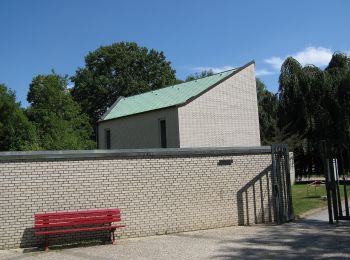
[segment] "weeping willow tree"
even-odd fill
[[[340,53],[335,53],[332,58],[328,66],[323,70],[312,65],[302,66],[298,61],[291,57],[286,59],[281,68],[281,73],[279,79],[278,104],[278,110],[277,119],[280,132],[279,141],[288,143],[295,154],[296,167],[299,174],[306,174],[317,173],[321,163],[318,153],[318,147],[319,141],[324,139],[331,140],[341,140],[346,141],[350,140],[350,72],[349,68],[350,60],[348,56]]]
[[[278,100],[276,95],[267,90],[266,86],[260,79],[256,79],[257,94],[258,104],[259,117],[260,131],[261,145],[269,145],[273,143],[278,142],[277,138],[279,135],[277,124],[277,116]]]

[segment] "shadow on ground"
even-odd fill
[[[285,224],[268,229],[262,229],[255,233],[253,237],[238,239],[220,240],[219,253],[212,257],[214,259],[316,259],[349,259],[350,255],[350,226],[345,224],[339,225],[331,225],[324,221],[311,220],[301,220],[297,222]]]

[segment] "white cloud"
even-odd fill
[[[273,56],[274,57],[269,58],[264,60],[264,62],[271,65],[274,69],[279,70],[284,60],[282,58]]]
[[[327,66],[332,57],[333,52],[332,50],[328,48],[320,47],[309,46],[303,50],[296,53],[287,55],[284,57],[278,57],[274,56],[270,58],[264,60],[264,62],[271,65],[275,70],[279,70],[280,69],[282,64],[286,58],[291,56],[300,62],[300,64],[304,66],[308,64],[312,64],[316,66]]]
[[[265,69],[256,69],[256,76],[263,76],[275,74],[275,73],[276,72],[272,71]]]
[[[271,65],[271,69],[267,69],[265,68],[256,70],[256,76],[265,76],[274,74],[279,71],[283,63],[286,58],[291,56],[300,62],[301,65],[304,66],[308,64],[312,64],[316,66],[321,66],[319,67],[327,66],[332,57],[334,52],[332,49],[319,46],[320,47],[310,46],[294,54],[290,54],[283,57],[273,56],[264,60],[264,63]],[[229,65],[224,66],[214,67],[209,66],[187,67],[187,69],[197,72],[212,70],[215,74],[223,71],[230,70],[236,68],[236,67]],[[350,55],[350,51],[345,51],[345,53]]]
[[[210,70],[214,72],[214,73],[218,73],[224,71],[230,70],[235,68],[237,68],[229,65],[225,65],[227,66],[215,67],[211,67],[207,66],[209,67],[202,66],[204,67],[198,66],[200,67],[195,67],[189,68],[192,70],[196,72],[201,72],[205,70],[208,71]]]
[[[322,47],[307,47],[306,49],[293,55],[291,55],[303,65],[303,66],[307,64],[312,64],[316,66],[327,66],[332,57],[333,51],[330,49]]]

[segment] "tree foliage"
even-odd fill
[[[0,151],[33,150],[39,149],[37,141],[37,138],[34,126],[29,122],[24,112],[20,107],[20,104],[16,102],[16,97],[15,92],[11,91],[4,85],[0,83]]]
[[[120,96],[128,96],[182,82],[175,77],[175,72],[166,59],[163,52],[145,48],[131,42],[121,42],[99,48],[85,56],[85,66],[78,69],[72,79],[74,86],[70,91],[67,87],[69,79],[53,72],[48,75],[39,75],[33,78],[27,97],[30,106],[24,111],[16,101],[15,93],[3,85],[0,85],[0,150],[30,150],[85,149],[94,148],[93,131],[95,123],[112,103]],[[312,65],[303,66],[292,57],[286,59],[281,68],[278,93],[274,94],[268,91],[264,83],[256,79],[259,114],[261,144],[270,144],[280,142],[287,143],[295,154],[296,169],[301,174],[309,173],[321,166],[317,154],[317,145],[321,139],[350,141],[350,58],[342,53],[335,53],[328,65],[324,70]],[[211,70],[188,76],[185,81],[193,80],[213,75]]]
[[[199,73],[197,73],[190,75],[186,77],[185,82],[194,80],[202,78],[209,76],[214,75],[214,72],[211,70],[204,70]]]
[[[81,105],[83,112],[89,116],[92,126],[101,117],[108,107],[109,107],[116,101],[119,96],[129,96],[160,88],[167,85],[175,83],[175,70],[172,69],[163,52],[159,52],[153,49],[149,50],[132,42],[121,42],[106,46],[101,47],[94,51],[89,53],[85,58],[85,67],[78,69],[72,79],[75,85],[72,90],[73,99]]]
[[[276,138],[279,136],[277,124],[277,115],[278,101],[277,96],[272,93],[268,91],[264,83],[259,79],[256,80],[257,93],[258,105],[259,115],[260,133],[261,143],[264,145],[270,144],[276,142]]]
[[[349,58],[345,55],[336,53],[333,56],[327,68],[323,70],[311,65],[303,67],[293,58],[288,58],[283,64],[281,69],[279,95],[279,111],[278,118],[279,126],[286,133],[286,137],[292,133],[297,134],[301,142],[306,140],[313,142],[323,139],[341,139],[346,140],[350,138],[348,121],[350,115],[347,109],[347,105],[350,100],[349,90],[350,90],[349,78],[350,74],[349,65]]]
[[[79,105],[73,100],[67,88],[68,83],[67,78],[53,72],[48,75],[39,75],[33,78],[28,93],[27,99],[30,104],[27,113],[30,121],[35,125],[39,139],[39,144],[41,149],[48,150],[79,149],[88,149],[94,147],[94,143],[90,138],[92,133],[92,129],[87,116],[81,112]]]
[[[310,173],[320,168],[320,159],[318,155],[318,145],[321,140],[335,140],[350,141],[350,71],[349,67],[350,61],[349,57],[343,54],[335,53],[326,69],[322,70],[314,66],[310,65],[303,67],[294,59],[290,57],[283,63],[279,80],[280,85],[278,94],[279,98],[278,103],[278,125],[282,134],[280,136],[280,142],[286,142],[295,153],[296,159],[296,167],[300,174]]]

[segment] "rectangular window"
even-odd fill
[[[166,121],[163,119],[159,121],[160,125],[160,136],[161,148],[167,148],[166,130]]]
[[[105,145],[106,149],[111,149],[111,134],[110,129],[105,129]]]

